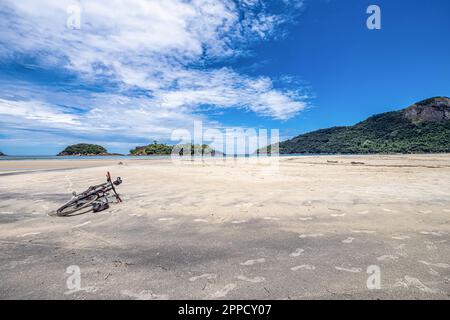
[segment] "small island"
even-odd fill
[[[6,154],[5,154],[1,152],[0,151],[0,156],[6,156]]]
[[[177,154],[181,156],[190,154],[191,155],[209,155],[214,156],[220,154],[218,152],[207,145],[190,144],[170,146],[171,145],[161,144],[156,141],[152,142],[154,143],[146,146],[139,146],[134,149],[130,150],[130,155],[135,156],[163,156],[170,155],[173,153]]]
[[[154,140],[153,144],[150,144],[146,146],[140,146],[133,148],[135,149],[130,150],[130,155],[135,156],[146,156],[148,155],[153,156],[166,155],[170,155],[172,151],[173,147],[165,144],[161,144]]]
[[[59,156],[105,156],[116,155],[120,156],[122,154],[114,154],[108,153],[107,149],[99,145],[91,144],[74,144],[76,145],[71,145],[67,147],[61,152],[56,155]]]

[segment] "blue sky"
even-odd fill
[[[351,125],[373,114],[402,108],[422,99],[438,95],[450,96],[450,18],[450,3],[446,0],[417,1],[309,0],[260,1],[202,0],[183,1],[179,0],[156,1],[136,0],[107,2],[97,1],[0,0],[0,151],[10,154],[55,154],[69,144],[81,142],[100,143],[113,152],[127,152],[130,148],[157,140],[169,143],[172,131],[182,128],[191,129],[194,121],[202,121],[205,128],[277,128],[283,139],[320,128],[338,125]],[[374,4],[381,8],[382,30],[370,30],[366,27],[367,7]],[[77,24],[78,8],[80,12],[79,29]]]

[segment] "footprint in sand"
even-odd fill
[[[382,255],[384,256],[377,257],[378,262],[379,261],[392,260],[398,260],[398,257],[393,255]]]
[[[9,215],[15,214],[13,212],[7,211],[2,211],[4,212],[0,212],[0,214]]]
[[[435,293],[439,292],[438,290],[434,289],[428,287],[419,280],[419,279],[405,275],[404,280],[402,279],[397,280],[397,281],[394,285],[394,287],[401,287],[408,288],[411,286],[416,288],[423,292],[430,293]]]
[[[193,282],[198,280],[201,279],[205,279],[209,280],[211,279],[215,279],[217,278],[217,274],[201,274],[203,275],[196,276],[189,278],[189,281]]]
[[[226,296],[231,291],[236,288],[236,284],[232,283],[231,283],[229,284],[228,284],[223,288],[222,289],[217,291],[210,296],[213,298],[222,298]]]
[[[365,215],[369,213],[369,211],[365,210],[367,211],[363,211],[356,213],[360,215]]]
[[[363,270],[361,268],[351,267],[353,268],[348,268],[338,267],[336,266],[335,268],[336,270],[348,272],[353,273],[359,273]]]
[[[150,195],[147,193],[140,193],[142,194],[137,194],[136,197],[142,197]]]
[[[419,233],[422,233],[420,234],[427,235],[431,235],[440,237],[444,234],[443,232],[427,231],[423,231]]]
[[[428,271],[429,274],[435,276],[440,276],[440,273],[430,267]]]
[[[253,206],[255,204],[251,203],[243,203],[241,204],[236,204],[235,207],[248,208]]]
[[[91,221],[89,221],[73,226],[73,228],[78,228],[82,227],[91,223]]]
[[[166,217],[168,218],[159,218],[158,221],[172,221],[176,218],[170,217]]]
[[[399,240],[403,240],[410,239],[410,237],[408,236],[392,236],[392,239]]]
[[[315,266],[308,264],[303,264],[305,265],[300,265],[290,268],[292,272],[293,271],[297,271],[301,269],[310,270],[315,270]]]
[[[247,220],[234,220],[230,222],[233,224],[239,224],[247,222]]]
[[[352,230],[353,233],[362,234],[372,234],[376,233],[376,231],[370,230]]]
[[[342,213],[344,214],[330,214],[331,217],[342,217],[346,216],[346,213]]]
[[[298,248],[288,256],[293,257],[297,257],[301,255],[304,251],[304,249]]]
[[[318,233],[314,234],[303,234],[299,235],[299,238],[312,238],[324,236],[322,235],[324,234]]]
[[[144,290],[138,293],[134,293],[130,291],[126,290],[121,291],[122,296],[123,295],[135,298],[137,300],[168,300],[168,295],[164,294],[155,294],[148,290]]]
[[[394,213],[398,212],[397,211],[386,208],[383,208],[383,211],[390,214]]]
[[[312,220],[314,218],[312,217],[305,217],[303,218],[299,218],[299,220],[304,221]]]
[[[348,237],[347,239],[343,240],[342,241],[342,242],[347,244],[351,243],[356,239],[352,237]]]
[[[248,266],[256,264],[264,263],[267,260],[264,258],[258,258],[260,259],[248,260],[242,263],[240,263],[241,265]]]
[[[129,214],[127,215],[132,216],[141,217],[142,215],[134,213],[133,214]]]
[[[446,268],[444,269],[450,268],[450,265],[445,263],[432,263],[425,261],[421,261],[423,260],[419,261],[421,263],[426,264],[424,265],[440,268]]]
[[[417,213],[424,214],[431,214],[432,212],[432,210],[422,210]]]
[[[265,281],[265,278],[263,277],[258,277],[258,276],[253,278],[249,278],[245,276],[241,275],[236,277],[238,278],[237,279],[248,282],[255,283],[260,283]]]
[[[99,289],[95,287],[85,287],[83,288],[71,290],[64,292],[65,295],[69,295],[80,292],[94,293],[95,292]]]
[[[279,221],[280,219],[281,218],[271,217],[265,217],[262,219],[266,220]]]
[[[204,219],[194,219],[194,222],[197,222],[208,223],[208,220]]]
[[[450,209],[443,209],[444,212],[449,212],[450,214]]]
[[[27,233],[20,235],[16,236],[19,237],[25,237],[29,236],[38,235],[42,233],[40,232],[36,232],[32,233]]]

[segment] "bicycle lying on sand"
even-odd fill
[[[59,216],[67,216],[77,212],[79,214],[89,212],[89,211],[98,212],[105,210],[109,208],[109,201],[108,199],[111,195],[114,196],[117,202],[122,202],[120,197],[115,188],[122,183],[122,179],[119,177],[114,181],[112,181],[110,173],[107,171],[107,182],[99,185],[91,186],[85,191],[79,194],[73,193],[73,198],[57,210],[56,213]]]

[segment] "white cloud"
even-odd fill
[[[2,122],[7,122],[9,119],[11,124],[15,123],[19,119],[22,121],[16,125],[23,124],[23,121],[38,123],[43,123],[49,125],[54,124],[58,126],[72,126],[77,127],[81,125],[74,117],[57,110],[53,107],[40,102],[16,101],[17,102],[0,99],[0,115],[2,115]]]
[[[105,135],[151,139],[154,137],[161,138],[169,136],[172,129],[190,127],[195,120],[207,121],[199,116],[195,116],[177,109],[169,110],[149,105],[145,99],[120,96],[109,94],[95,94],[90,99],[91,107],[87,112],[79,113],[68,113],[67,107],[47,104],[40,101],[16,101],[0,99],[0,122],[2,129],[9,128],[44,129],[48,131],[64,131],[68,134],[86,134],[97,137]]]
[[[58,106],[54,99],[24,93],[18,98],[4,96],[0,103],[1,123],[32,128],[48,128],[80,133],[116,134],[120,136],[169,136],[170,130],[188,125],[197,119],[208,120],[195,113],[199,107],[206,105],[215,108],[239,108],[277,119],[288,119],[306,107],[305,98],[300,91],[276,88],[273,80],[266,76],[252,77],[237,72],[229,67],[215,69],[208,66],[211,61],[221,61],[247,54],[251,42],[277,37],[280,26],[292,19],[291,15],[271,13],[263,1],[249,0],[236,2],[229,0],[125,0],[100,1],[46,0],[3,0],[0,12],[0,58],[14,60],[22,56],[33,56],[41,67],[52,69],[66,69],[75,74],[87,85],[106,80],[120,84],[114,93],[92,94],[82,97],[76,92],[66,92],[74,101],[83,100],[85,112],[77,114]],[[79,4],[81,11],[81,30],[71,30],[66,27],[67,7]],[[133,97],[127,92],[134,88],[147,92],[146,97]],[[302,1],[283,1],[287,8],[298,9]]]
[[[302,101],[307,97],[298,94],[298,92],[286,90],[283,91],[274,89],[272,81],[267,77],[250,78],[236,73],[228,69],[224,68],[223,69],[206,72],[205,71],[189,72],[178,79],[179,87],[175,90],[162,91],[157,94],[155,99],[162,107],[169,108],[178,108],[184,106],[195,106],[199,104],[205,104],[223,108],[244,108],[260,114],[278,119],[287,119],[293,116],[306,107],[306,103]]]

